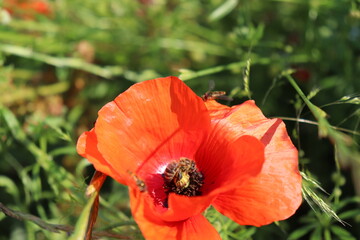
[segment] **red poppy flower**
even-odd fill
[[[131,209],[134,218],[146,239],[220,239],[219,235],[202,214],[211,204],[220,212],[240,224],[259,226],[287,218],[293,214],[301,203],[301,178],[299,174],[297,151],[289,139],[283,122],[279,119],[266,119],[252,100],[230,108],[211,100],[205,102],[176,77],[166,77],[135,84],[101,109],[94,128],[80,136],[77,146],[78,152],[92,163],[96,169],[110,176],[119,182],[129,186]]]
[[[50,6],[46,1],[42,0],[4,0],[4,8],[11,14],[19,17],[25,19],[34,19],[35,15],[38,14],[48,16],[50,16],[52,12]]]

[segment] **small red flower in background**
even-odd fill
[[[279,119],[267,119],[251,100],[233,107],[228,107],[211,100],[205,102],[176,77],[166,77],[135,84],[101,109],[94,128],[80,136],[77,146],[77,151],[91,162],[97,170],[106,174],[123,184],[129,186],[131,209],[134,218],[146,239],[220,239],[219,235],[202,214],[210,205],[239,224],[259,226],[285,219],[293,214],[301,203],[301,177],[299,173],[297,151],[288,136],[283,122]]]
[[[40,14],[38,15],[50,16],[52,12],[50,6],[46,1],[42,0],[4,0],[3,3],[4,8],[12,15],[25,19],[34,19],[35,15]]]
[[[296,66],[294,74],[293,75],[295,79],[302,83],[306,83],[309,82],[310,78],[311,78],[311,74],[309,70],[305,68],[297,67]]]

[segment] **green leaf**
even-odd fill
[[[352,197],[351,197],[344,199],[337,204],[336,207],[337,211],[338,211],[343,208],[349,204],[353,203],[358,204],[360,204],[360,197],[356,196]]]
[[[77,165],[75,171],[75,175],[79,177],[79,178],[83,178],[83,172],[87,166],[91,165],[89,161],[86,159],[84,158],[80,160]]]
[[[292,240],[299,239],[304,236],[308,233],[314,228],[315,228],[315,225],[309,225],[305,226],[296,230],[289,235],[288,240]]]
[[[39,157],[39,161],[42,161],[43,166],[47,165],[48,164],[44,162],[43,158],[45,157],[44,151],[43,153],[34,143],[30,142],[22,128],[19,122],[15,116],[8,108],[1,106],[0,107],[0,114],[3,118],[9,129],[13,137],[18,141],[28,148],[28,150],[34,154],[35,155]]]
[[[320,226],[318,227],[317,227],[313,233],[311,235],[309,240],[322,240],[322,233],[321,229],[322,230]]]
[[[115,76],[122,75],[124,72],[123,68],[119,66],[107,66],[103,67],[93,64],[87,62],[80,58],[53,57],[53,56],[33,51],[32,49],[14,45],[2,44],[0,47],[0,51],[13,55],[34,60],[37,60],[59,68],[64,67],[68,67],[83,70],[93,74],[99,76],[106,78],[110,78]]]
[[[6,190],[6,192],[13,196],[16,201],[16,202],[20,202],[19,199],[19,192],[17,187],[15,183],[9,178],[5,176],[0,176],[0,187],[4,187]]]
[[[208,18],[209,21],[215,21],[219,20],[227,15],[237,6],[238,2],[238,0],[228,0],[226,1],[212,12]]]
[[[72,140],[70,135],[68,135],[70,134],[65,132],[58,126],[59,124],[55,122],[51,119],[46,119],[46,122],[50,128],[52,128],[57,134],[59,138],[68,142],[71,142]]]
[[[23,130],[22,130],[20,125],[14,114],[7,108],[5,107],[1,107],[0,109],[0,113],[2,116],[5,122],[12,134],[15,139],[23,143],[27,141],[26,135]]]
[[[332,240],[331,234],[329,230],[327,229],[325,229],[324,232],[324,239],[327,240]]]
[[[360,209],[354,209],[352,210],[351,210],[344,212],[340,214],[339,215],[340,218],[343,219],[348,219],[353,217],[360,216]]]
[[[64,155],[74,155],[78,152],[76,152],[76,148],[73,146],[66,146],[64,147],[60,147],[54,150],[49,153],[51,156]]]
[[[97,196],[97,194],[93,194],[88,201],[88,202],[82,212],[75,226],[74,232],[70,237],[68,240],[81,240],[85,239],[88,223],[92,208],[94,202]]]
[[[248,228],[240,232],[241,234],[242,235],[239,234],[237,234],[241,236],[239,236],[239,239],[250,239],[252,236],[253,235],[256,233],[257,229],[258,228],[252,227],[254,228]]]
[[[335,234],[335,235],[339,237],[340,240],[356,240],[355,237],[352,236],[349,232],[338,226],[331,226],[331,229],[330,227],[331,232]]]

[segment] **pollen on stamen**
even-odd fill
[[[163,188],[167,194],[173,192],[180,195],[191,196],[197,196],[201,195],[201,188],[204,182],[204,177],[202,173],[198,170],[194,161],[187,158],[180,158],[179,161],[174,161],[168,164],[162,176],[164,180]]]

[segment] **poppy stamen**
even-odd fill
[[[194,161],[187,158],[180,158],[180,161],[174,161],[168,164],[163,174],[162,175],[164,179],[164,184],[163,186],[167,194],[173,192],[180,195],[193,196],[197,196],[201,195],[200,189],[204,182],[204,177],[202,173],[198,170]]]

